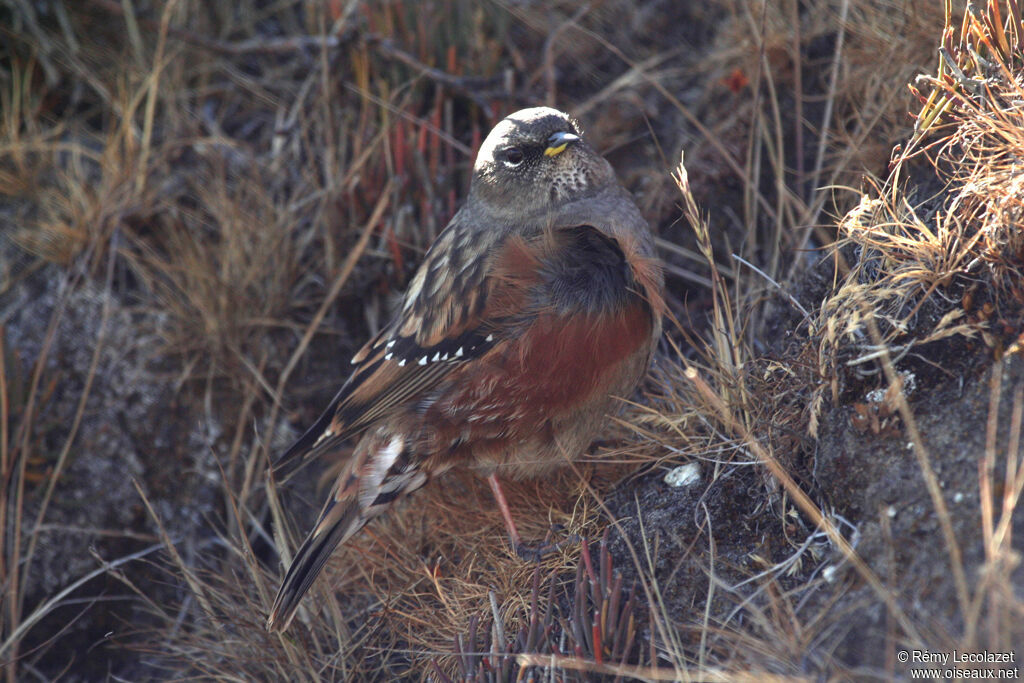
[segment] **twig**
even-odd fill
[[[288,380],[315,334],[320,324],[353,271],[356,264],[363,254],[370,239],[390,202],[394,181],[392,177],[382,191],[379,199],[357,242],[343,264],[341,270],[331,286],[320,307],[307,327],[306,331],[279,377],[274,397],[274,403],[269,424],[274,425],[280,408],[279,399]],[[247,500],[249,490],[253,483],[255,468],[258,458],[249,458],[243,489],[238,500]]]
[[[163,548],[164,544],[160,543],[107,563],[80,578],[62,590],[44,603],[35,608],[30,616],[21,622],[8,638],[0,646],[0,658],[15,644],[20,642],[26,633],[40,620],[62,604],[64,598],[94,578],[129,562],[143,557]]]
[[[390,40],[372,34],[366,36],[366,42],[380,55],[387,59],[399,62],[416,70],[422,75],[430,79],[475,98],[484,100],[496,94],[508,94],[507,90],[502,87],[506,80],[503,75],[489,77],[455,76],[439,69],[427,65],[419,61],[415,57],[394,45]],[[490,90],[497,90],[497,92],[486,92]]]
[[[829,78],[829,91],[825,101],[825,106],[821,121],[819,142],[810,184],[812,188],[817,187],[820,180],[827,150],[828,134],[837,93],[840,67],[842,66],[842,51],[844,43],[849,9],[849,0],[844,0],[841,5],[837,36]],[[817,220],[821,207],[819,206],[810,221],[813,225]]]
[[[772,285],[794,305],[804,316],[806,320],[810,320],[811,316],[803,306],[788,292],[776,281],[756,266],[734,253],[732,257],[741,263],[754,271],[761,276]]]
[[[598,663],[594,661],[566,655],[548,655],[524,653],[517,656],[517,663],[522,667],[539,667],[550,668],[553,672],[558,669],[619,676],[635,679],[655,681],[677,681],[684,672],[673,668]],[[744,682],[751,681],[774,683],[804,681],[810,681],[809,677],[777,675],[759,672],[726,671],[700,668],[688,672],[695,680]]]
[[[283,54],[325,49],[337,49],[353,37],[354,32],[341,35],[307,36],[293,36],[281,38],[262,37],[236,42],[229,42],[213,39],[176,27],[168,27],[167,35],[188,43],[217,53],[236,56],[255,53],[274,54]],[[113,0],[91,0],[92,4],[112,14],[125,15],[124,7]],[[151,30],[159,30],[160,22],[145,18],[136,18],[137,24]]]

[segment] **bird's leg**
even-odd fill
[[[538,544],[527,544],[523,542],[514,522],[507,502],[505,498],[499,481],[496,475],[492,473],[487,479],[498,507],[501,512],[509,535],[510,541],[515,552],[522,559],[539,561],[542,557],[551,552],[559,550],[564,543],[552,543],[546,540]]]
[[[498,507],[502,515],[513,547],[518,553],[523,544],[520,536],[511,515],[509,507],[496,474],[492,473],[486,478],[489,484]]]

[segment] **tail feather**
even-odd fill
[[[337,397],[310,428],[306,430],[285,452],[272,463],[270,469],[279,483],[283,483],[303,467],[321,454],[337,447],[350,434],[336,427],[331,429],[335,418]]]
[[[307,537],[296,553],[275,599],[266,627],[271,631],[283,631],[287,629],[295,614],[302,598],[318,575],[335,548],[347,540],[364,526],[367,520],[355,498],[338,502],[332,497],[322,513],[314,530]]]
[[[428,478],[406,448],[406,440],[401,436],[381,430],[365,437],[356,448],[353,459],[337,481],[313,530],[298,549],[275,599],[267,624],[268,631],[283,631],[288,628],[302,598],[336,547],[345,542],[365,525],[368,520],[390,509],[396,502],[424,485]]]

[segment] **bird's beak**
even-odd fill
[[[557,132],[549,137],[547,141],[547,146],[544,152],[545,156],[550,157],[554,157],[563,152],[569,145],[578,141],[580,137],[574,134],[566,132]]]

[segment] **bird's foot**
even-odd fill
[[[574,534],[564,538],[557,542],[552,542],[552,536],[554,532],[563,530],[561,525],[554,525],[543,541],[530,543],[521,541],[521,540],[513,544],[514,551],[521,559],[529,561],[540,562],[543,558],[552,553],[560,551],[564,546],[580,542],[581,538]]]

